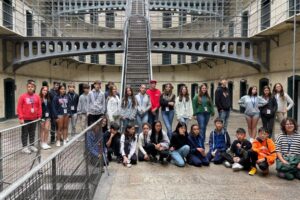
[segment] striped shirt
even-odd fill
[[[276,152],[279,152],[283,154],[290,154],[288,153],[295,155],[300,155],[300,134],[298,133],[296,133],[291,135],[283,134],[284,133],[280,134],[276,140]]]

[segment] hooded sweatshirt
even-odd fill
[[[269,165],[272,165],[276,159],[276,148],[274,142],[270,139],[268,138],[263,141],[259,138],[258,138],[254,140],[252,144],[252,150],[258,154],[258,159],[266,158],[267,161]]]
[[[35,120],[42,117],[42,109],[40,97],[36,94],[33,94],[25,93],[20,96],[18,101],[17,110],[18,118],[21,120]]]

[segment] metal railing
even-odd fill
[[[41,154],[40,153],[40,126],[41,120],[36,120],[31,122],[3,130],[0,131],[0,191],[6,188],[21,177],[28,173],[32,168],[40,163]],[[33,152],[29,154],[23,153],[24,145],[26,145],[25,147],[31,146],[35,146],[37,148],[37,152]],[[34,135],[24,135],[23,131],[35,133]],[[30,143],[28,143],[28,136],[30,137]]]
[[[103,156],[103,148],[101,122],[102,119],[100,119],[77,135],[66,144],[26,174],[4,190],[0,195],[0,199],[27,199],[51,199],[55,200],[78,199],[92,199],[98,184],[100,180],[103,168],[102,160]],[[98,153],[96,156],[94,152]]]

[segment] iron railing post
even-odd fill
[[[52,181],[52,191],[54,199],[55,200],[57,200],[57,178],[56,163],[56,157],[54,157],[51,162],[52,162],[52,177],[51,175]]]

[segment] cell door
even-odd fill
[[[4,90],[5,108],[5,118],[8,119],[15,117],[15,81],[12,79],[9,78],[4,80]]]

